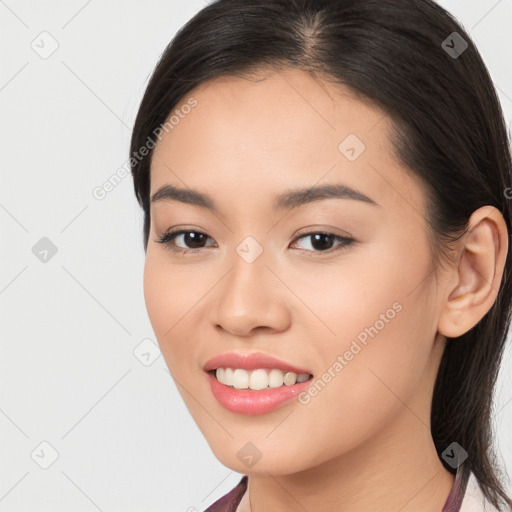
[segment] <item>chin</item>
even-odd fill
[[[284,475],[295,473],[308,469],[312,464],[308,464],[303,457],[297,457],[300,449],[292,449],[291,453],[289,454],[273,447],[263,446],[261,442],[258,449],[257,443],[252,443],[249,441],[242,441],[242,442],[233,439],[231,443],[224,443],[222,447],[211,447],[214,454],[219,461],[225,466],[238,473],[254,475],[259,474]]]

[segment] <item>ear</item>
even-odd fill
[[[447,290],[447,298],[441,309],[438,325],[438,333],[451,338],[461,336],[477,324],[490,309],[496,300],[504,270],[508,248],[508,233],[506,223],[500,211],[492,206],[484,206],[474,212],[469,220],[468,231],[463,239],[457,264],[453,271],[456,285]]]

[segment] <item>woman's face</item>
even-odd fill
[[[173,196],[151,202],[151,226],[144,273],[144,291],[149,317],[168,367],[187,406],[218,459],[239,473],[270,472],[277,475],[297,472],[349,453],[359,456],[378,442],[390,448],[428,431],[431,394],[445,338],[437,334],[437,321],[443,294],[437,293],[426,235],[424,195],[421,187],[394,158],[389,140],[390,120],[383,112],[356,99],[347,89],[325,84],[298,70],[286,70],[257,81],[224,77],[199,86],[177,106],[172,126],[156,145],[151,166],[151,197],[166,185],[207,195],[216,210]],[[235,388],[219,382],[205,368],[210,358],[231,353],[270,355],[284,364],[253,361],[256,377],[240,361],[212,361],[213,368],[232,367]],[[313,376],[306,382],[279,385],[287,371],[284,362]],[[290,195],[286,201],[277,199],[293,191],[331,185],[330,192]],[[156,241],[169,231],[186,231],[162,244]],[[265,390],[243,390],[249,380],[254,387],[272,385]],[[362,195],[341,194],[343,186]]]

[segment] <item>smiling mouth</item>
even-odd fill
[[[310,380],[314,376],[311,374],[290,372],[272,368],[261,368],[252,370],[248,370],[240,368],[226,368],[220,367],[207,372],[222,384],[233,389],[257,391],[276,388],[287,387]]]

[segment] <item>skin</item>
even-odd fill
[[[499,210],[486,206],[472,213],[469,233],[456,245],[450,263],[442,266],[436,283],[426,233],[424,192],[419,182],[397,161],[389,140],[391,121],[380,109],[358,99],[347,88],[332,85],[297,69],[261,73],[257,81],[225,76],[199,85],[176,108],[193,96],[199,104],[156,144],[151,167],[151,196],[164,184],[197,189],[212,196],[220,209],[220,214],[176,201],[160,201],[151,205],[151,225],[144,272],[144,293],[150,321],[169,369],[189,410],[219,461],[237,472],[251,475],[242,510],[374,512],[376,502],[381,510],[440,512],[455,480],[438,459],[430,431],[430,406],[434,383],[447,337],[458,337],[476,324],[495,303],[508,248],[507,226]],[[371,326],[397,302],[403,307],[307,405],[295,399],[271,413],[252,417],[227,411],[213,398],[201,366],[211,357],[229,351],[250,352],[261,351],[311,371],[315,379],[321,377],[364,329]],[[329,198],[277,213],[272,210],[273,197],[290,189],[328,183],[343,183],[371,197],[379,206],[348,199]],[[195,253],[177,254],[156,239],[171,228],[199,230],[209,237]],[[323,252],[310,236],[297,240],[299,235],[321,231],[354,238],[356,243],[343,247],[334,238],[331,251]],[[348,134],[355,134],[367,147],[354,162],[349,161],[337,148]],[[250,234],[264,250],[250,265],[234,250]],[[236,453],[249,441],[261,452],[261,459],[249,469]],[[188,248],[182,235],[170,243]]]

